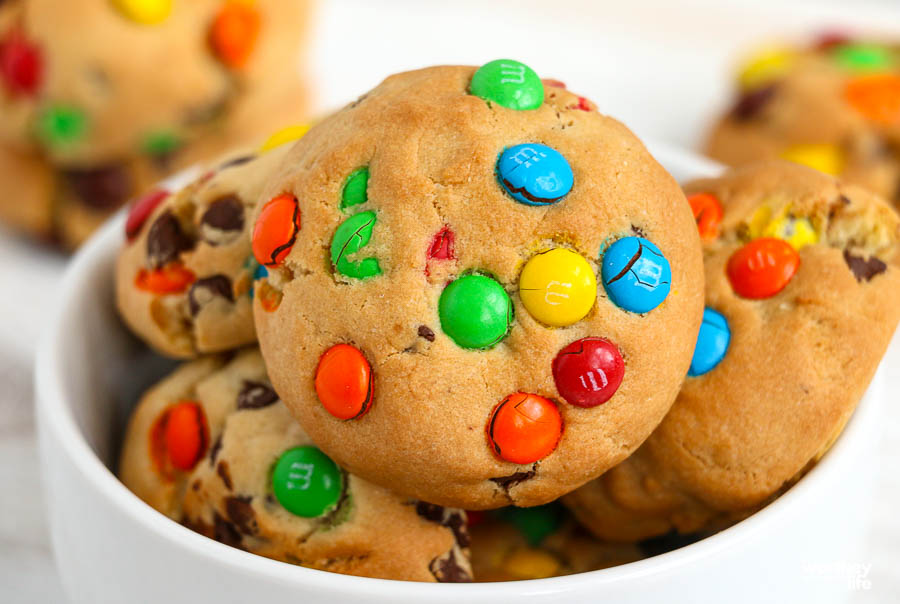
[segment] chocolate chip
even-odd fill
[[[739,98],[732,111],[733,118],[739,121],[747,121],[757,116],[762,109],[773,97],[776,91],[777,86],[774,84],[746,92]]]
[[[249,154],[247,155],[239,156],[224,162],[218,166],[217,171],[222,171],[230,168],[239,166],[248,163],[256,158],[256,155]]]
[[[445,507],[438,505],[419,501],[416,505],[416,511],[418,515],[429,521],[442,524],[444,519]]]
[[[430,563],[429,569],[438,582],[471,582],[472,578],[470,572],[458,562],[456,549],[452,549],[444,555],[436,558]]]
[[[463,514],[458,510],[420,501],[416,505],[416,510],[417,514],[428,521],[436,523],[451,529],[460,547],[469,547],[470,540]]]
[[[516,472],[510,475],[501,477],[490,478],[491,481],[494,482],[504,489],[508,489],[517,484],[533,477],[536,473],[536,469],[530,469],[532,470],[521,472]]]
[[[222,480],[224,485],[229,491],[233,490],[233,485],[230,473],[228,462],[223,460],[218,463],[216,467],[216,471],[219,476]]]
[[[244,207],[240,199],[234,195],[226,195],[212,202],[204,213],[201,218],[201,225],[221,231],[241,231],[244,226]]]
[[[851,254],[848,250],[844,250],[843,256],[846,263],[856,278],[858,282],[869,281],[877,275],[883,273],[887,270],[887,265],[877,257],[873,256],[867,259]]]
[[[466,549],[470,544],[470,538],[462,512],[457,511],[449,513],[443,525],[451,529],[459,546]]]
[[[222,435],[220,434],[216,439],[210,449],[210,463],[215,464],[218,455],[221,449],[222,445]]]
[[[253,381],[245,380],[237,399],[237,409],[258,409],[266,407],[278,401],[279,397],[272,387],[267,384]]]
[[[642,238],[646,238],[645,232],[639,227],[635,225],[632,225],[631,228],[632,232],[637,236]]]
[[[681,534],[674,530],[663,535],[643,540],[638,543],[638,547],[645,556],[650,557],[658,555],[684,547],[700,540],[703,536],[697,533],[685,534]]]
[[[67,186],[85,205],[100,210],[112,210],[123,204],[134,192],[134,182],[131,173],[124,164],[112,164],[112,165],[91,169],[71,169],[63,171],[62,175]]]
[[[224,275],[216,275],[209,277],[197,280],[190,288],[188,296],[190,312],[192,316],[196,316],[202,307],[207,304],[217,296],[225,299],[233,303],[234,301],[232,286],[230,279]]]
[[[214,513],[214,520],[213,538],[218,541],[230,546],[240,549],[244,549],[242,545],[242,537],[236,526],[223,518],[218,513]]]
[[[151,226],[147,238],[147,254],[151,268],[160,268],[176,259],[180,253],[193,248],[193,242],[183,231],[178,220],[171,211],[166,211],[157,218]]]
[[[433,330],[428,327],[424,325],[420,325],[417,331],[418,335],[423,338],[430,342],[435,342],[435,334]]]
[[[248,496],[233,496],[225,499],[225,505],[227,513],[230,519],[237,527],[240,532],[247,535],[255,535],[258,531],[258,527],[255,513],[251,505],[252,497]]]

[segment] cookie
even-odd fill
[[[900,53],[894,45],[829,35],[806,47],[772,47],[754,56],[744,65],[738,75],[736,101],[730,110],[717,121],[704,147],[708,155],[732,166],[759,160],[781,158],[803,164],[840,177],[845,182],[864,186],[896,203],[900,201],[900,155],[897,150],[900,142]]]
[[[304,83],[290,67],[298,61],[308,19],[308,1],[284,3],[273,0],[201,0],[174,3],[167,0],[74,0],[67,2],[9,0],[0,7],[0,177],[8,186],[0,206],[0,217],[15,227],[72,248],[78,244],[118,207],[170,171],[219,154],[222,148],[246,143],[279,126],[302,119],[307,95]],[[25,214],[19,199],[35,195],[31,184],[18,176],[12,157],[43,167],[45,187]]]
[[[211,356],[183,365],[147,392],[130,418],[118,473],[124,484],[148,504],[178,522],[230,546],[288,563],[345,574],[401,580],[457,582],[471,580],[465,512],[403,498],[343,471],[322,453],[290,416],[269,383],[259,350],[247,349],[230,359]]]
[[[256,338],[252,315],[253,280],[266,272],[253,258],[250,245],[251,216],[259,194],[273,175],[290,146],[286,144],[268,151],[245,151],[232,153],[179,192],[153,188],[131,206],[125,228],[125,239],[116,264],[116,296],[119,312],[131,330],[162,354],[177,358],[191,358],[198,355],[225,351],[254,342]]]
[[[718,178],[694,182],[685,187],[694,208],[720,207],[717,235],[706,240],[706,309],[689,374],[670,412],[648,440],[625,462],[563,499],[581,521],[600,538],[631,541],[668,533],[716,530],[747,516],[787,489],[815,464],[837,438],[868,385],[886,349],[900,317],[900,305],[895,294],[900,286],[900,218],[884,200],[858,187],[843,184],[810,168],[772,160],[735,169]]]
[[[593,538],[575,523],[564,507],[557,503],[529,508],[504,508],[487,512],[469,512],[469,531],[471,535],[471,549],[473,577],[476,582],[508,581],[547,578],[597,570],[635,561],[642,557],[642,551],[633,545],[606,543]]]
[[[504,59],[480,67],[436,67],[395,75],[341,111],[317,124],[289,153],[256,209],[252,242],[255,257],[269,272],[258,284],[253,312],[261,347],[275,387],[314,441],[347,470],[412,497],[469,510],[550,502],[621,461],[645,439],[667,411],[686,372],[702,314],[702,257],[694,223],[679,187],[626,128],[565,89],[543,83],[529,67]]]

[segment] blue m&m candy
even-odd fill
[[[504,189],[516,200],[526,205],[541,206],[556,203],[572,190],[574,179],[573,173],[567,160],[557,151],[545,145],[536,143],[527,143],[509,147],[500,154],[497,164],[497,176]]]
[[[696,346],[688,373],[693,378],[707,373],[716,367],[726,355],[730,343],[731,333],[726,318],[720,313],[707,307],[704,312]]]
[[[269,273],[268,269],[264,265],[256,264],[256,267],[253,273],[253,280],[254,282],[258,280],[267,278]],[[252,286],[249,291],[250,298],[253,299],[255,292]]]
[[[612,302],[624,310],[636,313],[645,313],[654,309],[664,301],[670,292],[672,276],[669,262],[655,244],[641,237],[629,236],[614,242],[603,255],[601,275],[605,289]]]

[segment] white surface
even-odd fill
[[[328,108],[345,103],[393,71],[435,63],[479,63],[501,56],[522,58],[548,77],[556,77],[598,102],[603,112],[619,117],[639,133],[691,145],[699,140],[711,111],[728,101],[728,70],[745,46],[774,31],[789,33],[836,25],[880,29],[900,27],[900,6],[894,1],[875,2],[746,0],[738,2],[708,0],[601,2],[570,0],[563,4],[527,0],[511,1],[457,0],[452,2],[332,0],[321,7],[319,36],[315,45],[314,64],[321,88],[319,107]],[[30,370],[38,333],[57,298],[62,259],[20,242],[0,229],[0,481],[0,602],[61,602],[59,585],[50,560],[41,506],[31,419]],[[873,515],[875,522],[868,549],[856,563],[871,564],[872,589],[860,591],[853,598],[860,602],[895,602],[900,591],[900,472],[900,351],[896,338],[888,359],[887,387],[890,399],[877,456],[882,468]]]
[[[868,578],[846,564],[860,557],[869,516],[855,513],[871,502],[874,471],[870,463],[881,415],[882,379],[877,378],[838,441],[813,470],[783,496],[748,519],[712,537],[670,553],[610,569],[551,579],[495,584],[430,584],[363,579],[312,570],[266,559],[218,543],[191,532],[154,511],[125,488],[103,464],[114,458],[115,418],[122,386],[114,377],[127,366],[131,381],[139,381],[141,364],[125,363],[136,351],[135,341],[123,331],[111,303],[111,267],[121,242],[124,218],[120,217],[106,227],[74,260],[59,291],[63,303],[40,346],[37,367],[38,421],[43,475],[50,503],[51,534],[63,582],[74,602],[89,604],[147,603],[188,604],[205,601],[227,604],[255,601],[277,604],[304,602],[450,603],[493,604],[499,601],[552,602],[589,600],[646,604],[662,601],[755,604],[772,601],[830,603],[845,602],[856,586],[845,575],[865,586]],[[664,151],[659,158],[679,179],[708,175],[708,166],[678,152]]]

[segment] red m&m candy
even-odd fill
[[[556,447],[562,433],[562,419],[556,405],[546,398],[530,393],[517,392],[508,396],[495,407],[487,425],[487,435],[490,446],[498,457],[506,461],[519,464],[533,463],[549,455]]]
[[[129,242],[136,238],[141,228],[147,219],[158,205],[170,194],[164,190],[156,190],[138,199],[131,207],[125,225],[126,236]]]
[[[596,337],[588,337],[573,342],[562,349],[553,361],[552,368],[555,384],[561,396],[570,404],[581,407],[593,407],[604,403],[610,399],[617,390],[623,380],[625,368],[623,359],[617,347],[607,339]]]
[[[34,95],[40,86],[43,74],[43,62],[39,48],[28,41],[20,30],[13,28],[0,43],[0,76],[8,91],[14,94]]]
[[[709,193],[697,193],[686,196],[690,205],[697,224],[699,234],[703,241],[710,241],[715,240],[718,236],[719,226],[723,217],[723,210],[720,202],[717,197]]]
[[[300,211],[297,200],[293,195],[285,193],[274,198],[265,204],[258,217],[252,235],[252,250],[258,263],[268,267],[275,267],[281,264],[292,248],[301,227]]]
[[[772,238],[760,238],[749,243],[738,250],[730,257],[726,269],[728,277],[735,292],[742,297],[752,299],[763,299],[771,297],[780,292],[792,279],[800,264],[800,257],[793,247],[782,239]]]
[[[348,344],[337,344],[329,349],[320,359],[315,376],[315,389],[320,402],[330,414],[339,419],[356,419],[367,412],[372,401],[374,389],[374,376],[369,363],[360,350]]]

